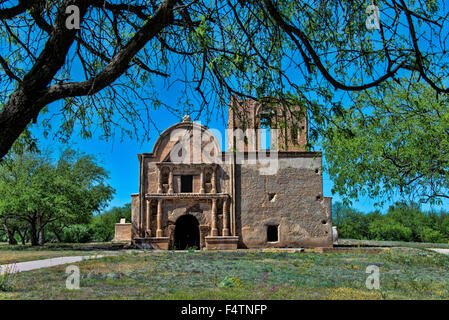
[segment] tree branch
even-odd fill
[[[177,0],[165,0],[156,12],[122,49],[118,53],[102,71],[94,77],[82,82],[75,82],[63,84],[56,84],[51,86],[43,91],[44,96],[39,101],[39,103],[45,105],[51,102],[62,98],[88,95],[92,95],[96,93],[112,83],[124,72],[128,69],[130,63],[138,52],[144,47],[146,43],[158,34],[164,27],[168,26],[173,17],[173,7]]]
[[[14,74],[9,67],[7,63],[1,55],[0,56],[0,64],[4,70],[6,75],[12,80],[14,80],[18,82],[21,82],[21,79]]]
[[[30,9],[35,1],[33,0],[19,0],[19,3],[15,6],[10,8],[0,9],[0,20],[5,20],[14,18],[14,17],[23,13],[28,9]]]
[[[294,35],[296,35],[305,47],[307,51],[310,55],[313,61],[327,81],[331,83],[335,88],[347,91],[362,91],[376,86],[389,78],[393,77],[399,69],[400,69],[406,64],[403,62],[399,63],[396,67],[392,69],[377,79],[367,84],[356,86],[349,86],[336,80],[329,72],[322,63],[318,55],[310,43],[308,38],[301,30],[286,22],[274,5],[271,0],[264,0],[265,7],[270,15],[283,30],[295,41]],[[301,47],[297,44],[298,49],[301,51]]]

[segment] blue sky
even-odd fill
[[[42,127],[36,126],[33,129],[33,133],[39,140],[39,146],[43,149],[49,148],[55,151],[55,156],[59,154],[58,150],[69,145],[83,152],[90,154],[95,154],[109,172],[110,176],[109,183],[116,191],[114,198],[109,204],[108,208],[116,206],[121,206],[130,202],[132,193],[138,192],[139,172],[139,165],[137,157],[137,153],[151,152],[159,133],[156,129],[153,130],[150,141],[137,141],[137,139],[124,138],[121,140],[119,136],[113,137],[110,141],[106,141],[100,138],[101,133],[98,129],[91,139],[82,139],[75,133],[67,144],[59,143],[51,134],[46,138],[42,135]],[[175,116],[163,109],[152,111],[151,116],[161,130],[163,130],[173,124],[180,121],[183,115]],[[374,201],[365,196],[358,201],[353,203],[353,207],[364,212],[369,212],[375,210]],[[324,196],[332,196],[334,202],[340,200],[340,196],[331,194],[332,182],[327,174],[323,172],[323,186]],[[208,127],[217,129],[221,131],[223,137],[225,132],[225,120],[216,118],[214,115],[209,123]],[[393,201],[389,201],[384,207],[378,208],[384,212]],[[423,209],[430,210],[431,206],[423,206]],[[173,93],[167,92],[167,96],[174,97]],[[438,209],[441,207],[432,207]],[[447,208],[447,204],[443,207]]]

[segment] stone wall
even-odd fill
[[[279,172],[274,175],[260,175],[258,165],[245,163],[237,166],[238,179],[236,199],[238,203],[236,208],[238,221],[237,230],[241,237],[240,246],[249,248],[260,247],[299,247],[332,246],[332,226],[330,206],[330,198],[324,199],[322,192],[321,154],[313,152],[305,153],[300,157],[279,158]],[[267,229],[269,225],[278,226],[278,242],[267,242]]]
[[[132,231],[131,223],[118,223],[116,224],[115,225],[115,235],[113,240],[111,241],[116,242],[127,241],[131,241],[131,229]]]
[[[307,149],[308,133],[308,125],[305,106],[294,105],[274,104],[267,101],[263,103],[252,100],[246,100],[240,101],[234,96],[229,104],[228,113],[228,129],[259,129],[263,127],[262,123],[268,119],[269,124],[264,126],[278,130],[278,146],[279,150],[288,151],[304,151]],[[256,134],[255,149],[260,150],[262,149],[260,132]],[[247,145],[243,146],[244,151],[251,151]],[[228,137],[228,141],[232,142],[232,138]]]
[[[131,197],[131,225],[132,223],[131,230],[131,234],[133,239],[140,236],[139,234],[140,210],[140,206],[139,195],[137,194],[132,194]]]

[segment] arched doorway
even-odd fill
[[[200,240],[199,225],[198,221],[193,215],[187,214],[177,219],[175,226],[175,230],[174,245],[177,250],[182,250],[195,247],[199,250],[200,244]]]

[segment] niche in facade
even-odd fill
[[[193,175],[182,175],[181,178],[181,192],[184,193],[192,193],[193,191]]]

